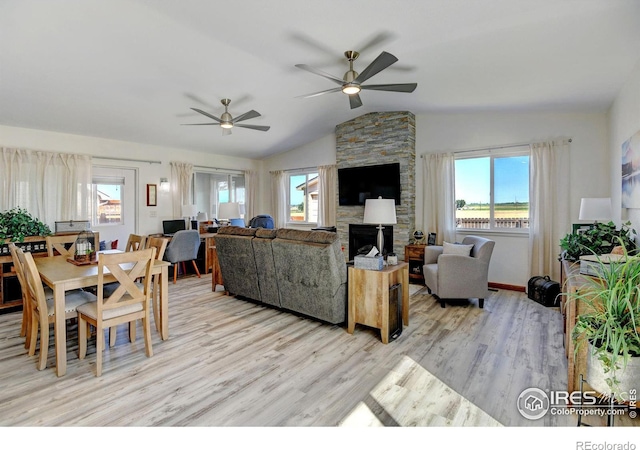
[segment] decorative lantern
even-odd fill
[[[75,252],[74,257],[75,261],[82,262],[88,262],[96,260],[96,256],[95,237],[94,233],[90,231],[84,231],[79,233],[77,238],[75,242]]]

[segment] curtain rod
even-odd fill
[[[307,171],[314,170],[318,170],[318,166],[313,166],[309,167],[304,167],[298,168],[284,169],[281,171],[286,172]],[[273,173],[277,171],[271,171],[268,173]]]
[[[229,172],[233,173],[237,173],[239,174],[244,173],[244,170],[215,167],[203,166],[193,166],[194,169],[203,169],[216,170]]]
[[[93,157],[96,159],[112,160],[121,161],[140,162],[152,164],[162,164],[162,162],[160,161],[148,160],[134,159],[126,158],[106,157],[98,156],[100,157]]]
[[[495,150],[513,148],[529,146],[538,142],[527,142],[525,143],[517,143],[501,145],[475,148],[459,150],[456,150],[450,153],[457,154],[471,152],[475,152],[491,150]],[[566,139],[566,142],[571,143],[573,138],[568,138],[570,139]],[[421,154],[420,157],[423,158],[425,154]]]

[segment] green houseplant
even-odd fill
[[[589,348],[587,363],[587,380],[591,386],[599,392],[615,396],[619,400],[625,400],[625,393],[639,385],[640,379],[640,256],[630,256],[626,251],[620,262],[606,264],[599,257],[597,266],[600,277],[585,277],[588,281],[588,288],[568,294],[572,300],[586,303],[585,313],[578,316],[576,324],[572,331],[572,336],[576,343],[576,348],[587,341]]]
[[[26,236],[46,236],[52,234],[49,226],[33,217],[27,210],[17,207],[0,213],[0,245],[4,244],[6,240],[11,240],[15,242],[23,242]]]
[[[570,260],[578,260],[580,256],[594,254],[598,255],[610,253],[615,246],[620,245],[624,247],[629,254],[635,254],[636,250],[636,246],[633,237],[636,233],[635,229],[630,228],[631,224],[628,220],[618,228],[613,222],[603,223],[595,223],[593,227],[579,234],[570,233],[560,240],[560,246],[562,250],[560,258]]]

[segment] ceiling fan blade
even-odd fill
[[[349,98],[350,105],[351,109],[354,109],[359,107],[362,106],[362,102],[360,98],[359,94],[353,94],[348,96]]]
[[[371,48],[376,47],[393,39],[394,35],[389,32],[383,31],[372,36],[369,41],[361,45],[355,47],[360,54],[364,54],[368,50]]]
[[[223,122],[219,118],[212,115],[204,111],[197,108],[190,108],[193,110],[210,118],[220,123],[221,122]]]
[[[194,123],[192,124],[180,124],[183,125],[219,125],[219,123]]]
[[[362,83],[365,81],[393,64],[399,60],[395,56],[383,51],[373,62],[362,71],[354,81],[354,82],[358,83]]]
[[[253,118],[259,117],[262,115],[255,110],[251,110],[237,117],[232,120],[232,123],[235,124],[238,122],[246,120]]]
[[[228,128],[222,128],[222,136],[232,135],[232,130]]]
[[[316,69],[306,64],[296,64],[295,67],[302,69],[323,77],[328,79],[338,84],[342,85],[344,82],[344,80],[322,71],[318,69]]]
[[[417,87],[417,83],[406,83],[404,84],[390,84],[368,85],[361,85],[360,88],[364,90],[378,90],[383,91],[404,92],[409,93],[414,91]]]
[[[247,124],[236,124],[235,127],[239,127],[251,129],[261,131],[268,131],[270,128],[270,126],[249,125]]]
[[[342,87],[336,87],[338,88],[333,88],[331,89],[325,90],[310,94],[298,96],[295,98],[309,98],[329,93],[338,92],[342,91]]]

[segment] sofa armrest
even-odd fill
[[[433,264],[437,263],[439,257],[443,252],[443,246],[430,246],[425,246],[424,257],[424,264]]]

